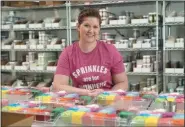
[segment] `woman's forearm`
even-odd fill
[[[112,89],[113,90],[117,90],[121,89],[125,91],[129,90],[128,89],[128,82],[122,82],[115,84]]]
[[[74,86],[67,85],[53,84],[53,90],[56,91],[66,91],[68,93],[76,93],[82,95],[88,95],[88,93],[89,91],[85,89],[78,88],[72,87]]]

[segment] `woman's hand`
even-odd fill
[[[90,93],[89,91],[88,96],[93,96],[94,97],[98,95],[104,91],[103,89],[93,89],[95,90],[90,90]]]

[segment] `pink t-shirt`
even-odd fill
[[[123,63],[123,59],[121,55],[117,50],[114,45],[105,43],[100,41],[98,41],[97,46],[91,52],[87,53],[82,52],[79,46],[78,42],[76,42],[64,49],[59,58],[56,71],[55,74],[59,74],[64,75],[71,77],[73,84],[74,87],[88,89],[96,89],[100,88],[101,89],[108,90],[112,88],[113,86],[112,79],[112,75],[121,73],[125,71]]]

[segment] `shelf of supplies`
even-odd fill
[[[151,47],[153,48],[117,48],[118,51],[157,51],[157,48],[155,47]]]
[[[110,25],[111,24],[105,25],[101,25],[101,28],[107,29],[112,28],[126,28],[139,27],[155,27],[156,25],[156,23],[144,23],[140,24],[124,24]],[[74,27],[71,27],[71,29],[76,29],[76,26],[72,26]]]
[[[184,47],[180,47],[176,48],[178,47],[175,47],[171,48],[166,48],[164,49],[168,51],[171,50],[184,50]]]
[[[15,70],[4,69],[1,69],[1,72],[11,72]]]
[[[52,27],[44,28],[46,27],[40,28],[30,28],[22,29],[24,28],[16,29],[2,29],[2,31],[8,31],[12,30],[15,31],[37,31],[41,30],[39,31],[52,30],[63,30],[67,29],[67,26],[62,26],[60,27]]]
[[[1,49],[1,51],[12,51],[12,49]]]
[[[1,69],[1,72],[20,72],[33,73],[54,73],[56,71],[43,70],[11,70],[5,69]]]
[[[155,1],[149,1],[145,0],[141,2],[142,1],[136,0],[134,1],[118,1],[110,2],[108,1],[104,2],[106,1],[102,2],[94,2],[89,4],[91,5],[87,4],[85,4],[81,3],[83,4],[79,3],[81,4],[75,3],[71,3],[71,6],[74,7],[92,6],[107,6],[105,5],[111,6],[123,4],[127,5],[130,4],[134,4],[138,3],[141,4],[145,4],[150,3]],[[34,7],[9,7],[5,6],[1,7],[1,10],[4,11],[24,11],[28,10],[26,11],[37,10],[52,9],[59,9],[63,8],[62,9],[66,8],[66,4],[60,4],[62,5],[54,6],[40,6],[36,7],[38,6]],[[67,5],[68,7],[68,4]]]
[[[170,23],[165,23],[166,26],[173,26],[184,25],[185,23],[183,22],[168,22]]]
[[[1,49],[1,51],[18,51],[31,52],[29,51],[37,52],[44,51],[42,52],[46,51],[48,52],[51,51],[62,51],[63,49],[64,48],[60,49]]]
[[[18,72],[27,72],[30,73],[28,72],[33,73],[53,73],[56,71],[52,70],[54,71],[44,70],[13,70],[1,69],[1,72],[13,72],[11,71]],[[147,73],[143,72],[127,72],[127,75],[157,75],[157,72],[145,72]]]
[[[12,29],[1,29],[2,32],[7,32],[11,30]],[[1,28],[2,28],[2,27],[1,26]]]
[[[127,75],[157,75],[157,72],[127,72]]]
[[[122,1],[124,0],[118,1],[120,0],[116,1],[109,1],[97,2],[99,1],[87,4],[83,4],[73,3],[70,5],[73,7],[79,7],[83,6],[81,7],[86,6],[114,6],[122,4],[122,5],[126,4],[124,5],[133,4],[137,4],[137,3],[141,4],[145,4],[153,2],[154,2],[156,1],[152,1],[142,0],[144,1],[135,0],[131,1],[127,0]]]
[[[40,6],[36,7],[38,6],[34,7],[11,7],[5,6],[1,7],[1,10],[4,11],[17,11],[28,10],[28,11],[32,10],[36,10],[49,9],[55,9],[59,8],[57,9],[61,8],[65,8],[66,6],[66,4],[61,4],[63,5],[53,6]]]
[[[164,73],[165,76],[184,76],[184,74],[182,73]]]

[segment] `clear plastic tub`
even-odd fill
[[[180,103],[176,103],[176,112],[180,113],[184,113],[184,102]]]
[[[66,115],[66,118],[62,118],[62,117],[60,114],[57,118],[53,123],[53,126],[76,126],[74,127],[81,126],[102,126],[106,127],[108,126],[115,127],[119,126],[124,125],[128,126],[129,125],[127,121],[124,120],[119,118],[120,117],[116,117],[113,115],[107,116],[102,114],[102,115],[95,113],[96,114],[90,113],[85,113],[81,118],[81,119],[76,118],[76,120],[73,120],[73,118],[71,118],[73,114],[69,115],[71,114]]]
[[[116,102],[110,106],[113,106],[116,110],[120,110],[129,111],[138,112],[140,110],[146,110],[150,104],[151,102],[152,101],[144,100],[135,101],[131,100],[118,100],[120,101],[116,101]]]

